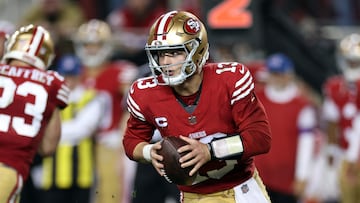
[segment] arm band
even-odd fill
[[[212,159],[219,159],[223,160],[234,159],[238,159],[242,154],[244,150],[242,141],[239,134],[234,136],[220,138],[216,138],[209,143],[208,145]]]
[[[143,156],[146,161],[151,162],[151,149],[153,145],[154,144],[148,144],[144,146],[142,152],[143,152]]]

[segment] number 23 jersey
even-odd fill
[[[64,78],[53,71],[45,71],[31,67],[18,67],[6,65],[0,65],[0,162],[12,167],[16,169],[22,176],[25,180],[27,178],[29,167],[41,141],[44,133],[45,127],[51,118],[53,112],[56,107],[61,109],[67,106],[69,90],[64,83]]]
[[[203,66],[203,77],[201,93],[195,111],[189,113],[177,100],[171,87],[156,84],[153,77],[142,78],[133,83],[128,96],[128,108],[131,114],[125,134],[123,142],[127,155],[131,158],[134,149],[138,143],[151,140],[154,129],[158,129],[162,136],[185,136],[207,143],[211,140],[211,136],[216,133],[233,134],[240,134],[244,147],[244,152],[238,160],[212,160],[199,169],[198,183],[191,186],[178,186],[183,191],[202,193],[209,193],[231,188],[243,182],[252,176],[254,169],[253,156],[269,151],[271,137],[266,114],[260,101],[256,98],[252,76],[246,67],[238,63],[213,63]]]

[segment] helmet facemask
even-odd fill
[[[360,79],[360,60],[355,60],[346,58],[342,58],[337,60],[341,69],[343,73],[346,80],[350,82],[353,82]]]
[[[343,72],[345,79],[351,82],[355,81],[360,79],[360,35],[358,34],[350,34],[340,41],[339,48],[339,52],[338,61],[339,65]]]
[[[107,61],[111,54],[113,49],[111,45],[107,43],[103,42],[96,43],[95,44],[90,46],[99,46],[98,50],[94,53],[90,53],[90,52],[87,48],[86,42],[80,42],[75,45],[75,47],[76,53],[79,57],[84,65],[88,68],[92,68],[97,67]]]
[[[158,85],[169,85],[171,86],[178,85],[184,82],[187,78],[191,76],[195,73],[197,68],[195,63],[193,61],[193,57],[196,51],[199,46],[199,41],[193,39],[183,44],[173,45],[146,45],[145,49],[149,60],[149,66],[154,77]],[[169,65],[159,65],[159,51],[165,51],[174,50],[178,50],[185,51],[186,57],[184,61],[177,63]],[[181,73],[174,76],[170,76],[166,70],[173,66],[178,66],[181,65],[180,69]]]
[[[110,26],[104,21],[93,19],[85,23],[80,26],[74,38],[75,50],[77,55],[81,60],[83,65],[84,65],[88,68],[95,68],[101,65],[107,61],[111,56],[113,50],[112,39],[112,34]]]
[[[187,79],[192,76],[197,72],[201,72],[203,66],[207,60],[209,55],[208,50],[209,46],[208,43],[206,29],[202,22],[194,15],[185,11],[170,11],[157,19],[150,30],[148,40],[145,48],[149,61],[149,66],[156,82],[160,85],[168,85],[172,86],[181,84]],[[176,64],[159,64],[159,54],[162,52],[172,52],[177,50],[184,51],[186,55],[184,61]],[[181,68],[174,70],[174,66]]]

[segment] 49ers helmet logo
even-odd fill
[[[190,18],[186,20],[184,25],[184,29],[186,33],[191,34],[197,34],[200,30],[200,24],[198,20],[191,18]]]

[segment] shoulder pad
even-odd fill
[[[153,77],[147,77],[145,78],[141,78],[137,80],[131,85],[128,96],[127,101],[128,111],[134,116],[139,119],[143,121],[145,121],[145,116],[141,113],[141,109],[140,105],[139,105],[142,100],[141,96],[138,93],[138,92],[157,87],[157,83],[155,81]]]
[[[236,101],[240,100],[250,94],[251,90],[252,92],[254,88],[254,83],[253,78],[250,72],[246,66],[240,63],[234,62],[230,62],[226,63],[218,63],[215,71],[217,75],[218,74],[221,75],[223,81],[225,82],[229,89],[231,96],[231,105],[233,105]]]

